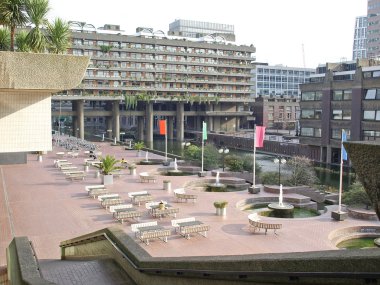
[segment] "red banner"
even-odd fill
[[[162,135],[166,135],[166,120],[159,120],[159,134]]]
[[[263,147],[264,139],[265,135],[265,131],[266,127],[260,126],[256,126],[255,133],[255,145],[258,149],[258,147]]]

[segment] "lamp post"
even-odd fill
[[[274,163],[279,165],[279,170],[278,168],[279,176],[278,183],[280,186],[281,182],[281,166],[282,164],[286,164],[286,162],[287,162],[285,158],[281,157],[277,157],[274,159]]]
[[[217,151],[222,155],[223,169],[223,173],[225,169],[225,155],[229,153],[229,149],[225,147],[221,148]]]

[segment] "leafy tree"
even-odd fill
[[[8,28],[1,28],[0,31],[0,50],[5,51],[6,51],[10,49],[10,32]]]
[[[348,190],[348,191],[343,193],[342,200],[345,204],[355,206],[361,206],[365,205],[366,209],[370,209],[369,208],[372,204],[370,199],[363,186],[360,182],[356,182],[350,186]]]
[[[208,169],[214,169],[218,167],[220,159],[220,155],[217,148],[214,146],[210,144],[209,144],[204,147],[204,167]],[[185,159],[195,161],[199,166],[201,163],[202,156],[201,149],[201,148],[195,145],[191,145],[185,149],[184,153]]]
[[[70,46],[70,38],[71,36],[70,27],[68,23],[59,18],[56,18],[52,24],[50,23],[47,24],[47,36],[48,48],[49,52],[51,52],[57,54],[61,53],[65,53]]]
[[[16,31],[16,26],[24,26],[28,21],[28,16],[24,13],[25,9],[25,0],[0,0],[0,23],[10,28],[10,50],[14,52],[14,43]]]
[[[50,9],[48,0],[26,0],[26,12],[28,16],[30,21],[34,26],[29,32],[27,38],[28,43],[30,47],[33,52],[43,52],[46,47],[46,38],[41,28],[48,24],[47,14]]]
[[[287,167],[291,170],[291,174],[288,180],[289,184],[294,186],[301,185],[311,185],[317,182],[317,177],[312,166],[310,159],[304,156],[295,156],[287,162]]]
[[[266,172],[261,174],[260,179],[263,185],[264,184],[273,185],[277,185],[278,183],[279,175],[278,177],[278,172]]]
[[[144,147],[145,149],[145,145],[144,142],[140,141],[138,143],[137,141],[134,145],[134,149],[138,151],[139,153]]]
[[[103,54],[105,54],[109,53],[112,48],[112,46],[104,45],[100,45],[100,49]]]
[[[17,47],[17,51],[22,52],[29,52],[30,50],[30,48],[27,41],[27,34],[29,34],[25,31],[21,31],[17,33],[16,36],[15,42]]]
[[[186,160],[197,160],[201,159],[201,151],[200,147],[199,147],[195,145],[189,145],[184,151],[184,156]]]
[[[99,169],[101,170],[102,174],[107,175],[116,170],[118,170],[122,168],[122,167],[116,165],[121,162],[118,160],[113,156],[109,155],[105,155],[107,156],[101,158],[100,161]]]
[[[225,158],[225,163],[227,167],[228,167],[230,171],[233,171],[240,172],[244,170],[244,166],[243,161],[240,156],[234,155],[227,155]]]

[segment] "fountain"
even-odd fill
[[[272,210],[275,217],[280,218],[293,218],[293,216],[294,206],[290,204],[286,203],[283,203],[283,193],[282,184],[280,184],[279,199],[278,203],[270,203],[268,206],[268,208]]]
[[[176,157],[173,164],[174,168],[174,171],[177,172],[178,170],[177,160]]]
[[[215,183],[211,183],[207,185],[207,191],[212,192],[225,192],[227,185],[222,183],[220,183],[220,174],[218,170],[216,173]]]
[[[148,156],[148,151],[146,151],[145,160],[145,162],[148,162],[149,161]]]

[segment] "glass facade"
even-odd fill
[[[366,45],[367,39],[367,19],[366,15],[361,17],[357,17],[356,19],[355,26],[354,38],[353,49],[353,54],[352,59],[354,60],[367,57],[367,43]]]

